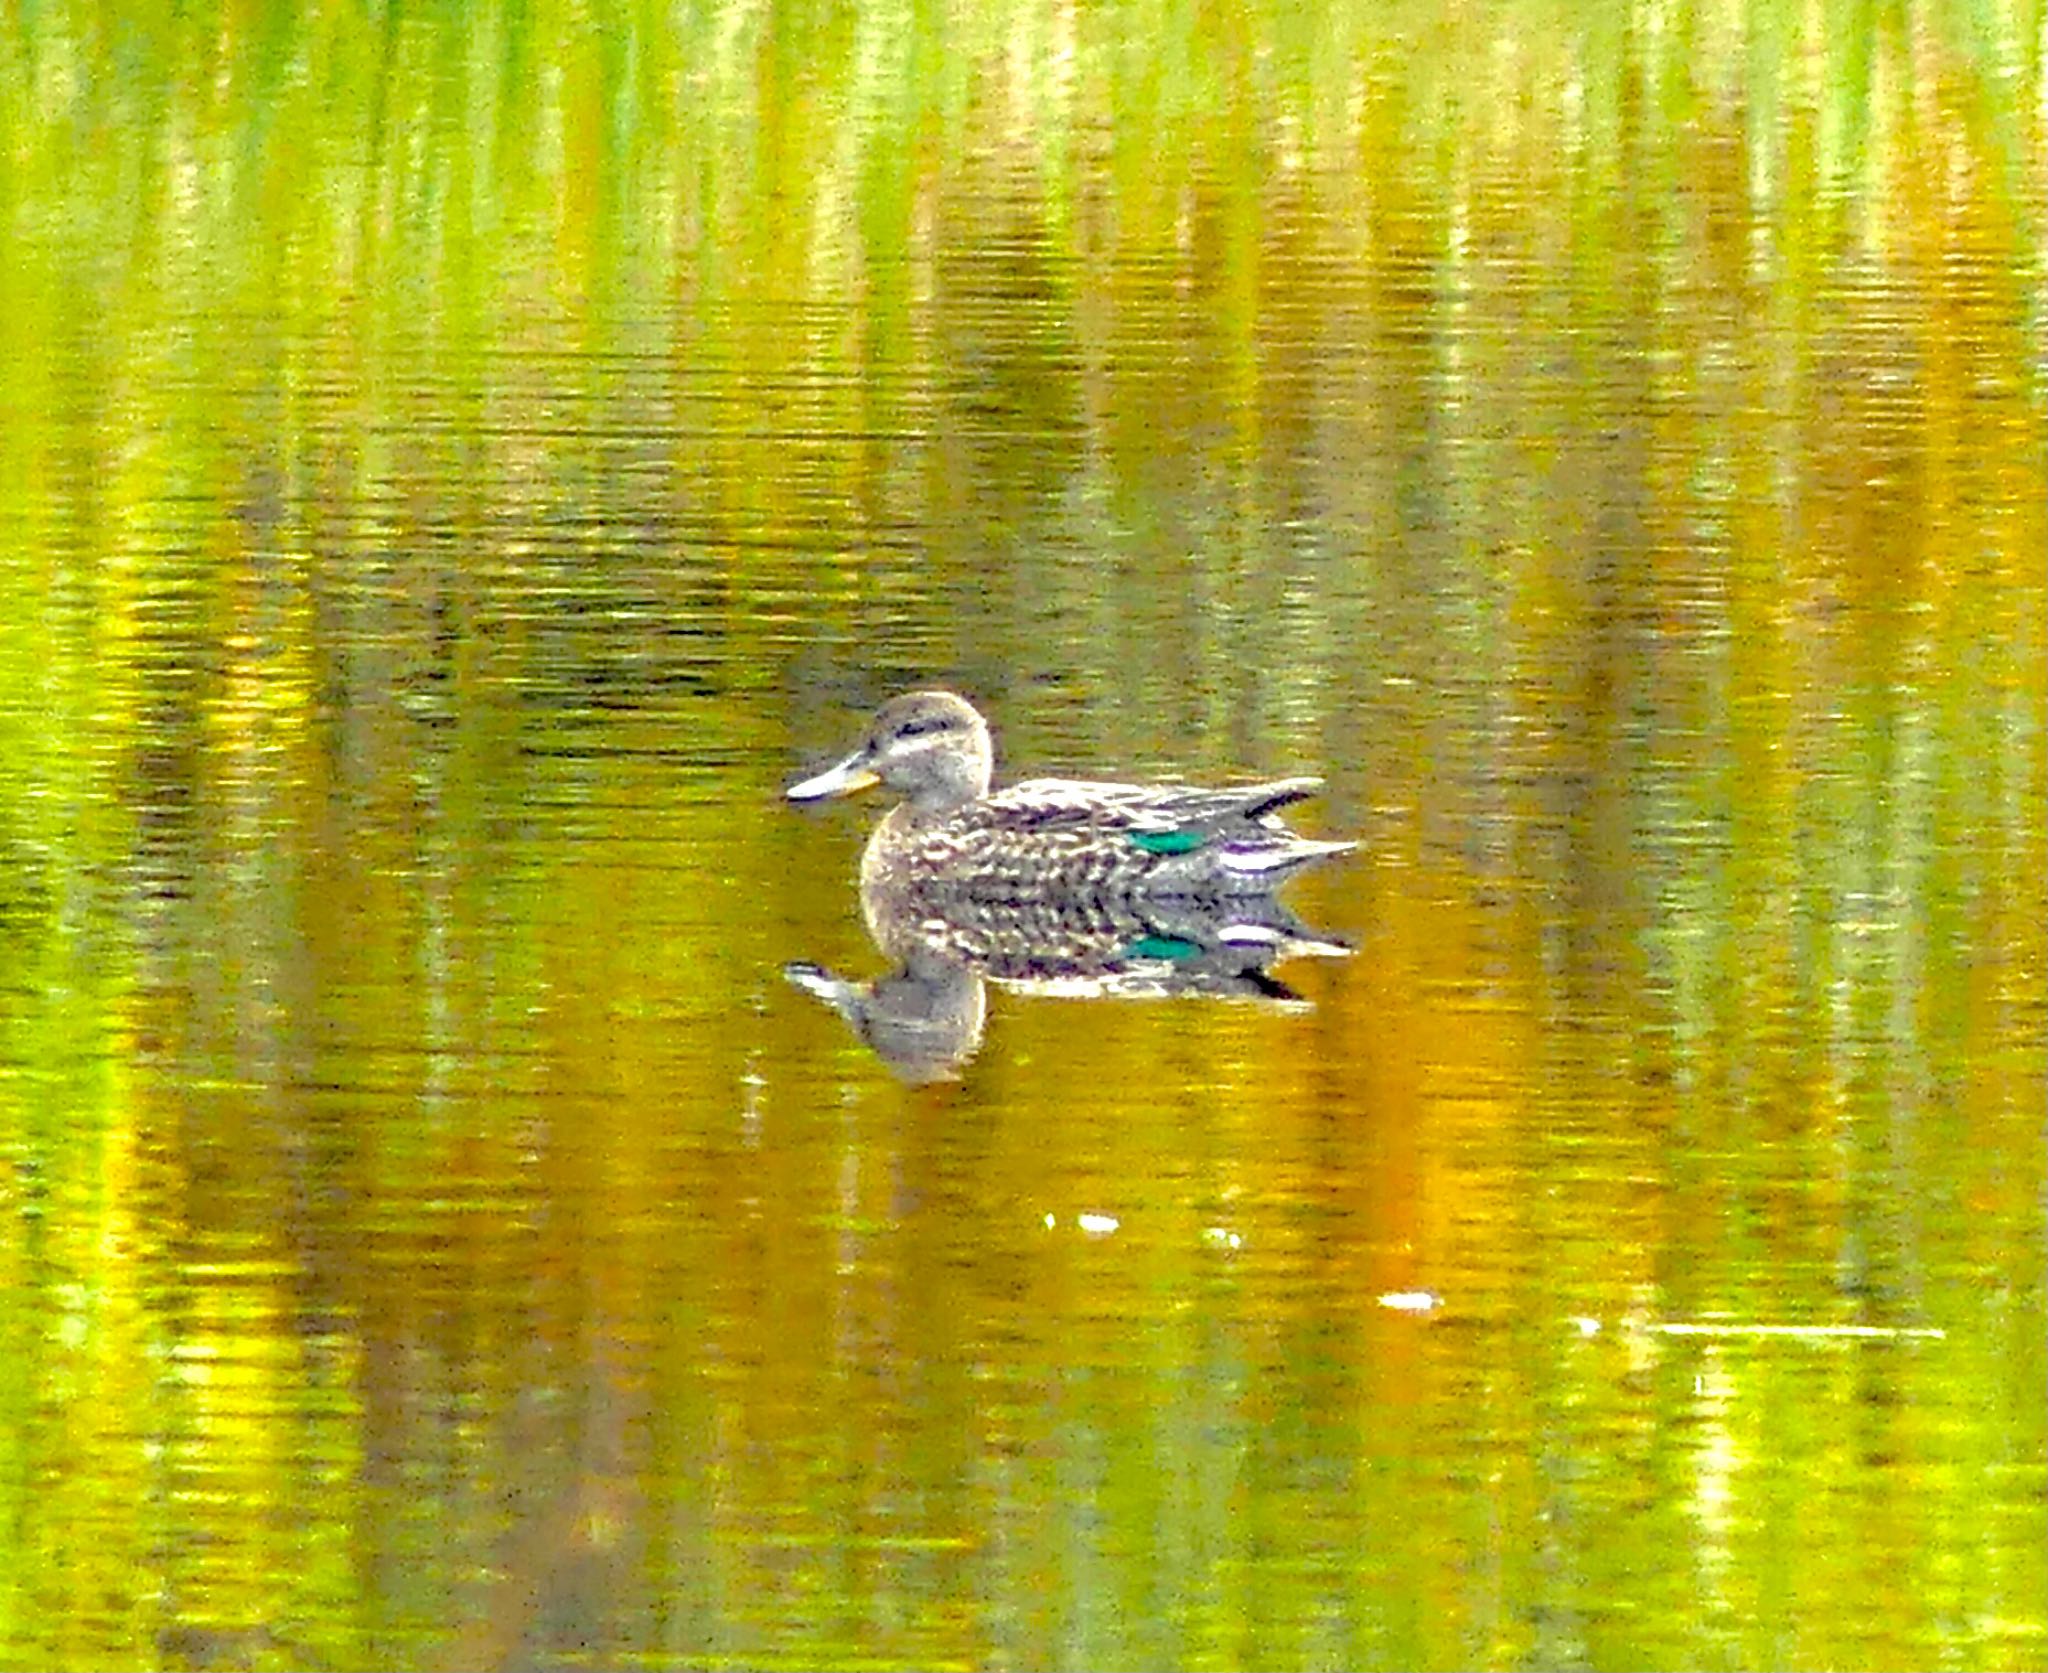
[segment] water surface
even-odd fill
[[[38,7],[0,42],[0,551],[0,1661],[17,1666],[2030,1666],[2048,1655],[2042,1084],[2048,1073],[2048,410],[2037,8],[1542,7],[808,7],[592,14],[544,1],[438,17]],[[932,682],[971,692],[1018,772],[1326,778],[1302,824],[1362,845],[1289,898],[1354,951],[1280,969],[1308,1005],[1068,1000],[999,989],[956,1079],[912,1085],[780,973],[793,959],[876,977],[852,876],[874,808],[800,814],[779,799],[894,690]]]

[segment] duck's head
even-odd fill
[[[846,795],[878,784],[904,798],[921,813],[943,813],[987,794],[992,778],[993,749],[988,726],[971,704],[953,693],[938,690],[908,693],[892,699],[877,712],[860,747],[836,765],[787,789],[792,801],[809,802]]]

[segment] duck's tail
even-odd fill
[[[1229,841],[1218,851],[1218,862],[1227,874],[1267,886],[1313,863],[1356,850],[1358,843],[1348,840],[1319,840],[1300,837],[1288,831],[1263,836],[1257,841]]]

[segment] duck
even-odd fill
[[[1320,779],[1293,777],[1224,787],[1037,778],[994,789],[995,754],[989,724],[971,702],[950,690],[931,689],[896,695],[876,711],[859,746],[839,762],[786,788],[791,803],[818,803],[878,787],[899,799],[869,837],[859,870],[863,894],[904,901],[942,917],[1045,900],[1210,899],[1270,893],[1301,868],[1355,849],[1352,841],[1310,839],[1289,830],[1278,813],[1316,793]]]

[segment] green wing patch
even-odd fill
[[[1145,853],[1156,855],[1175,855],[1187,853],[1200,847],[1206,839],[1201,832],[1180,829],[1153,831],[1133,831],[1129,833],[1130,841]]]
[[[1170,961],[1180,961],[1198,956],[1202,950],[1199,944],[1179,937],[1164,935],[1147,935],[1134,942],[1124,953],[1126,959],[1150,959]]]

